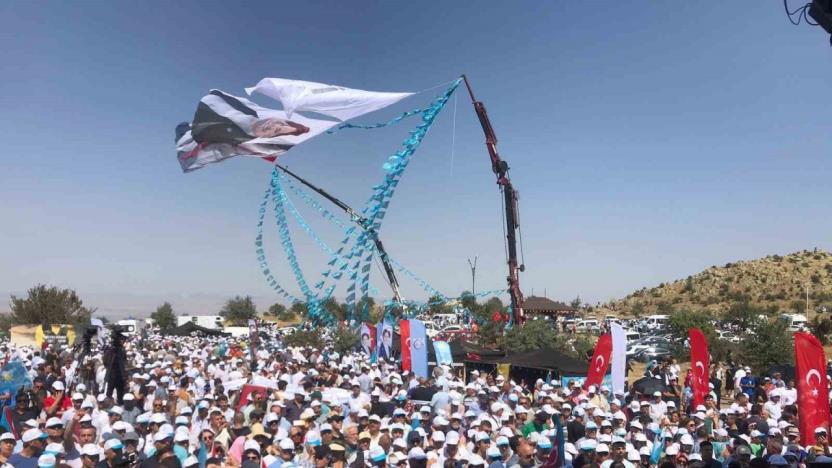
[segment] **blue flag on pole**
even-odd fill
[[[11,361],[0,369],[0,394],[9,392],[13,398],[22,387],[31,387],[32,381],[26,369],[21,361]]]
[[[661,429],[656,436],[650,458],[650,464],[657,465],[661,457],[663,445],[662,434]]]

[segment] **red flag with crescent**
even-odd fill
[[[401,360],[402,370],[411,371],[412,369],[410,346],[410,320],[400,320],[399,324],[400,328],[400,334]]]
[[[601,336],[596,344],[594,352],[587,371],[587,377],[584,383],[584,389],[588,389],[591,385],[600,386],[609,367],[612,353],[612,336],[608,333]]]
[[[807,446],[816,444],[814,433],[816,428],[823,427],[828,433],[830,420],[830,407],[828,401],[828,380],[826,372],[826,360],[823,348],[818,339],[809,332],[795,332],[794,337],[794,349],[795,353],[799,419],[801,444]]]
[[[693,400],[694,406],[704,404],[704,400],[710,391],[709,384],[709,354],[707,341],[702,331],[697,328],[689,328],[689,334],[691,365],[691,384],[693,392]]]

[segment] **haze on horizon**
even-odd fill
[[[815,248],[832,250],[829,123],[832,67],[827,37],[820,28],[792,26],[777,3],[664,4],[616,2],[588,9],[581,3],[458,2],[368,2],[361,10],[347,3],[313,5],[258,1],[241,6],[196,2],[78,5],[15,1],[0,3],[0,38],[6,46],[0,65],[0,135],[4,143],[0,158],[0,311],[7,309],[7,298],[39,283],[75,288],[87,304],[115,317],[147,315],[166,300],[180,313],[216,313],[227,297],[252,294],[261,310],[276,301],[255,261],[253,241],[258,206],[270,167],[255,159],[236,159],[182,175],[175,157],[173,130],[178,122],[190,119],[199,98],[212,87],[238,93],[265,76],[289,77],[382,91],[420,91],[467,73],[489,112],[520,197],[526,270],[520,280],[524,291],[567,301],[578,295],[592,303],[622,296],[636,289],[685,277],[715,264]],[[416,156],[392,203],[382,236],[392,256],[448,295],[470,289],[469,257],[479,256],[477,290],[503,288],[505,273],[499,198],[479,125],[465,93],[447,107]],[[381,165],[410,128],[405,124],[373,134],[356,130],[313,141],[288,153],[281,161],[358,206],[382,174]],[[298,254],[310,276],[321,270],[321,255],[310,239],[297,231]],[[424,94],[361,121],[379,122],[427,101],[433,94]],[[295,287],[272,232],[270,258],[284,284]],[[416,283],[402,279],[405,297],[426,298]],[[389,295],[382,281],[374,281],[382,297]]]

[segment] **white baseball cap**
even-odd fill
[[[99,447],[95,444],[86,444],[82,447],[81,452],[81,454],[87,456],[92,456],[92,457],[100,455],[100,451]]]
[[[47,438],[47,434],[38,429],[29,429],[24,432],[22,436],[22,440],[25,444],[38,439],[43,439]]]

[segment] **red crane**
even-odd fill
[[[509,166],[500,156],[497,150],[497,139],[489,118],[484,104],[476,99],[466,75],[462,74],[462,78],[465,83],[475,110],[484,132],[493,171],[497,177],[497,183],[503,193],[506,229],[507,259],[509,270],[507,280],[513,315],[513,322],[517,325],[521,325],[524,320],[523,304],[524,300],[519,283],[519,273],[524,271],[524,265],[518,262],[517,249],[517,235],[519,231],[519,219],[518,194],[513,186],[509,176]]]

